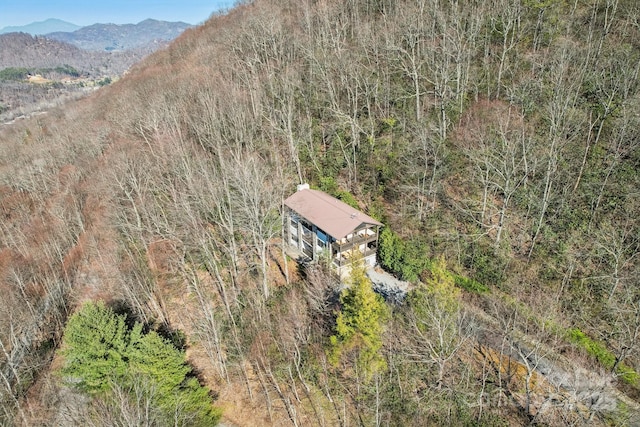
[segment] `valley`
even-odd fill
[[[17,32],[0,34],[0,123],[5,123],[59,106],[72,99],[77,99],[100,87],[117,80],[135,64],[153,52],[166,47],[168,43],[190,26],[183,23],[171,23],[152,20],[147,20],[136,25],[121,26],[98,24],[68,32],[58,32],[45,36],[35,36]]]

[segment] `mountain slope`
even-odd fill
[[[638,357],[640,232],[638,189],[640,185],[639,103],[638,2],[514,2],[505,0],[465,3],[430,1],[365,2],[256,0],[184,33],[169,48],[149,56],[120,81],[73,105],[0,130],[0,222],[4,238],[0,243],[0,310],[1,423],[60,425],[88,419],[102,425],[125,424],[134,417],[154,424],[140,389],[110,384],[98,399],[84,394],[54,372],[63,362],[54,352],[66,319],[83,301],[101,299],[184,347],[201,380],[216,394],[231,425],[637,425],[640,361]],[[383,320],[365,315],[372,301],[338,295],[343,286],[323,265],[295,266],[282,249],[280,211],[283,199],[302,181],[338,196],[347,197],[385,225],[378,258],[387,270],[412,282],[414,291]],[[372,339],[383,344],[378,354],[368,354]]]

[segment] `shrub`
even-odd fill
[[[470,292],[479,293],[485,293],[489,291],[489,288],[485,285],[471,278],[466,277],[459,275],[454,275],[455,285]]]
[[[405,242],[389,228],[385,227],[380,234],[378,255],[380,263],[386,270],[397,275],[403,280],[413,282],[417,281],[421,274],[430,267],[431,263],[424,250],[421,245],[416,242]]]
[[[612,353],[608,351],[604,345],[593,340],[579,329],[573,328],[568,331],[568,336],[570,341],[576,344],[580,347],[586,350],[588,354],[594,357],[605,367],[609,369],[612,369],[615,363],[615,357]]]
[[[640,374],[624,363],[620,361],[616,366],[616,358],[614,354],[607,349],[605,345],[592,339],[578,328],[572,328],[567,331],[568,339],[572,342],[585,350],[589,355],[593,357],[602,365],[606,368],[612,370],[615,368],[615,373],[625,382],[635,387],[640,386]]]
[[[7,81],[19,81],[23,80],[27,78],[29,74],[29,70],[26,68],[18,68],[11,67],[0,70],[0,81],[4,80]]]

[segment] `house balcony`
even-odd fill
[[[310,245],[313,245],[313,235],[305,235],[303,232],[302,239],[302,240]]]
[[[351,238],[346,239],[342,242],[338,241],[332,243],[332,248],[336,251],[346,251],[358,246],[362,244],[366,244],[377,241],[377,234],[371,235],[357,235]]]
[[[332,261],[334,266],[338,267],[342,267],[350,264],[354,261],[352,257],[342,255],[340,258],[334,257]],[[362,256],[364,258],[371,256],[376,254],[378,248],[367,248],[364,252],[360,251],[359,252]]]
[[[314,234],[312,230],[304,226],[302,226],[301,229],[302,239],[307,242],[310,243],[312,243]]]

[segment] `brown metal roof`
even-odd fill
[[[364,224],[382,225],[382,224],[364,213],[329,195],[321,191],[309,189],[303,189],[293,194],[284,201],[285,205],[316,226],[336,239],[340,239],[346,236]]]

